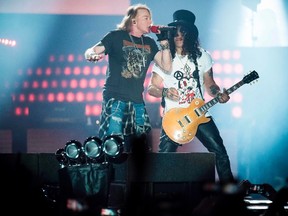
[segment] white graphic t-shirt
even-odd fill
[[[156,73],[163,78],[164,82],[164,88],[169,88],[173,87],[177,89],[179,94],[180,98],[178,102],[170,100],[169,98],[165,97],[165,104],[164,113],[173,108],[178,107],[187,108],[191,102],[195,98],[201,98],[202,100],[201,92],[204,93],[203,77],[204,73],[208,71],[212,67],[213,63],[211,56],[208,52],[203,49],[201,49],[202,54],[200,58],[197,59],[201,89],[201,91],[197,88],[197,79],[193,78],[193,73],[196,69],[195,64],[189,60],[187,55],[183,57],[176,54],[173,60],[173,66],[172,73],[168,75],[164,72],[155,64],[153,66],[152,71]]]

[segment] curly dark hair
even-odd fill
[[[189,29],[184,26],[179,25],[177,28],[184,36],[182,55],[188,55],[188,59],[189,59],[194,62],[195,62],[197,58],[201,57],[200,45],[199,38],[194,35]],[[176,35],[171,35],[173,36],[169,37],[169,43],[171,53],[173,60],[176,54],[176,50],[174,40],[174,36]],[[173,34],[177,34],[177,31],[176,33]]]

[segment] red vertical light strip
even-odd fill
[[[63,102],[65,100],[65,96],[63,92],[58,92],[56,96],[56,100],[59,102]]]
[[[219,60],[221,57],[221,52],[218,50],[214,50],[211,54],[211,55],[214,61],[215,60]]]
[[[27,71],[27,75],[30,76],[33,74],[33,70],[30,68],[28,68]]]
[[[77,57],[77,61],[80,62],[82,62],[84,60],[84,56],[81,54],[80,56],[80,53]]]
[[[55,100],[55,95],[52,93],[48,93],[48,94],[47,98],[48,102],[54,102]]]
[[[32,88],[35,89],[39,88],[39,82],[37,81],[33,81],[32,84]]]
[[[86,116],[90,116],[91,114],[91,106],[90,105],[86,105],[85,108],[85,114]]]
[[[223,50],[222,53],[222,57],[224,60],[228,60],[231,59],[231,55],[232,57],[231,52],[230,50]]]
[[[79,82],[79,87],[83,89],[87,88],[88,87],[88,83],[87,79],[81,79]]]
[[[71,75],[71,68],[69,67],[65,67],[64,70],[64,75],[67,76]]]
[[[243,66],[240,62],[239,64],[235,64],[234,66],[234,70],[236,74],[243,74],[243,69],[244,71]]]
[[[92,92],[88,92],[87,94],[86,92],[85,101],[88,102],[92,102],[94,97],[94,94]]]
[[[28,101],[31,102],[35,102],[35,95],[32,93],[31,92],[28,96]]]
[[[18,116],[22,115],[22,109],[19,107],[15,107],[15,109],[14,113],[17,117]]]
[[[68,88],[68,84],[69,85],[67,80],[62,80],[61,83],[61,87],[65,89],[66,88]]]
[[[233,68],[231,64],[229,63],[225,63],[223,66],[223,72],[225,72],[227,74],[231,74],[233,72]]]
[[[103,66],[101,70],[103,71],[101,71],[102,75],[106,75],[107,67],[108,66]]]
[[[59,62],[64,62],[65,60],[65,55],[60,55],[58,59]]]
[[[25,89],[29,88],[29,82],[27,81],[23,81],[23,88]]]
[[[75,101],[75,97],[74,93],[70,92],[68,92],[66,96],[66,101],[69,102],[74,102]]]
[[[87,76],[91,74],[91,67],[85,66],[83,69],[83,73],[86,77]]]
[[[88,87],[93,89],[97,87],[97,79],[95,78],[91,79],[89,81]]]
[[[67,61],[70,62],[74,62],[75,59],[74,54],[69,54],[67,58]]]
[[[80,75],[81,74],[81,70],[80,67],[74,67],[73,72],[74,75]]]
[[[61,75],[61,68],[60,67],[56,67],[55,70],[55,75]]]
[[[94,66],[92,70],[93,72],[92,71],[93,75],[97,75],[96,76],[101,74],[102,68],[98,66]]]
[[[22,92],[19,96],[19,102],[25,102],[26,98],[26,97]]]
[[[27,107],[22,108],[24,109],[24,115],[27,116],[29,115],[29,108]]]
[[[103,99],[102,92],[96,92],[95,98],[97,100],[95,101],[102,102]]]
[[[99,105],[94,105],[93,108],[92,113],[95,117],[96,116],[100,115],[101,111],[101,106]]]
[[[103,88],[106,81],[104,80],[106,79],[100,79],[98,83],[98,87]]]
[[[45,100],[45,95],[42,93],[40,93],[37,98],[38,98],[39,103],[40,102],[44,102]]]
[[[219,63],[215,63],[213,66],[213,73],[218,74],[220,74],[222,71],[222,65]]]
[[[54,55],[50,55],[49,58],[49,62],[55,62],[55,56]]]
[[[53,88],[57,88],[58,87],[58,83],[57,80],[52,80],[50,85],[52,89]]]
[[[222,85],[224,86],[221,86],[227,88],[225,89],[229,88],[235,84],[233,80],[232,79],[227,77],[228,78],[224,78],[222,81]]]
[[[232,53],[232,58],[236,60],[239,60],[241,58],[241,54],[240,50],[234,50]]]
[[[71,80],[70,81],[70,88],[75,89],[78,87],[78,81],[79,80],[73,79]]]
[[[46,68],[45,73],[46,76],[51,76],[52,72],[52,71],[51,67],[47,67],[49,68]]]
[[[76,101],[79,102],[83,102],[85,99],[85,94],[84,96],[83,92],[77,92],[76,95]]]
[[[36,75],[41,76],[43,73],[42,68],[37,68],[36,73]]]

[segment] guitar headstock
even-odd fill
[[[245,76],[244,75],[243,82],[247,84],[248,83],[250,83],[255,80],[259,78],[259,77],[258,73],[254,70],[251,72]]]

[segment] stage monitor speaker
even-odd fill
[[[128,181],[158,182],[192,182],[215,181],[215,157],[213,153],[148,153],[144,158],[142,162],[137,156],[132,154],[128,159]]]
[[[5,178],[9,179],[17,177],[17,175],[23,174],[25,173],[30,176],[32,181],[39,184],[58,184],[58,170],[61,168],[54,154],[50,153],[43,153],[37,154],[31,153],[21,154],[23,153],[15,154],[6,154],[0,154],[0,165],[1,169],[4,173]]]
[[[0,164],[1,170],[8,173],[13,175],[18,174],[14,172],[19,172],[24,170],[29,173],[34,177],[38,177],[38,155],[36,154],[15,154],[3,153],[5,154],[0,154]]]
[[[215,157],[214,153],[200,152],[202,153],[148,153],[144,155],[139,155],[131,153],[128,158],[126,162],[122,164],[118,164],[114,165],[114,175],[116,181],[123,181],[156,182],[206,182],[204,181],[215,182]]]
[[[39,161],[38,165],[39,169],[39,173],[38,174],[41,181],[46,184],[57,184],[59,180],[58,170],[61,168],[59,163],[56,158],[55,154],[51,153],[40,153],[39,156]]]

